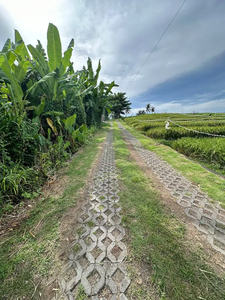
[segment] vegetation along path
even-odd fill
[[[171,194],[173,196],[177,199],[177,203],[184,208],[185,214],[193,220],[197,228],[202,232],[207,235],[207,239],[208,241],[214,249],[225,255],[225,210],[221,207],[219,203],[215,203],[204,193],[195,185],[193,184],[178,172],[173,169],[167,162],[161,160],[155,153],[145,149],[141,146],[140,142],[119,123],[119,127],[123,132],[126,139],[135,149],[148,166]]]
[[[197,188],[151,152],[144,149],[135,137],[124,129],[120,123],[113,122],[113,129],[106,126],[71,160],[65,175],[49,187],[45,187],[52,196],[43,194],[37,203],[33,203],[30,212],[20,226],[2,239],[0,253],[0,274],[3,279],[0,299],[69,300],[127,300],[190,300],[194,299],[215,300],[225,299],[223,232],[222,209],[215,203],[211,203],[209,198]],[[147,172],[152,168],[155,177],[161,178],[164,187],[175,186],[168,190],[185,204],[191,203],[184,207],[167,199],[167,204],[160,185],[155,184]],[[196,226],[194,234],[179,214],[174,214],[171,208],[173,205],[187,211],[186,219],[193,220]],[[208,242],[202,243],[196,232],[204,236],[210,237],[215,240],[211,246]],[[201,201],[204,208],[198,208]]]

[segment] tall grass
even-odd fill
[[[201,138],[197,139],[189,138],[183,138],[178,140],[177,140],[172,143],[172,147],[179,152],[191,157],[192,158],[196,158],[202,161],[203,161],[217,165],[221,168],[225,168],[225,138]]]
[[[173,140],[178,139],[184,137],[205,137],[206,135],[202,133],[201,132],[218,135],[225,135],[225,126],[219,126],[211,127],[206,126],[202,127],[194,127],[190,128],[193,129],[190,131],[180,127],[171,127],[170,129],[166,129],[163,127],[151,129],[149,129],[146,133],[147,136],[152,138],[159,139]],[[199,131],[199,132],[191,131],[194,130]]]
[[[225,126],[225,120],[207,120],[203,121],[177,121],[177,124],[178,124],[187,128],[193,129],[193,127],[212,127]],[[145,131],[149,131],[147,130],[161,127],[159,128],[165,128],[165,123],[166,121],[155,122],[155,121],[148,122],[144,121],[145,122],[136,122],[132,123],[133,127],[137,128],[138,130]],[[171,122],[170,127],[177,128],[177,127],[178,126],[172,123]]]

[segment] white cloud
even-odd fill
[[[38,38],[46,48],[46,35],[48,23],[51,22],[58,26],[62,38],[63,48],[66,48],[71,38],[75,38],[75,50],[73,56],[74,66],[79,69],[85,64],[88,56],[92,58],[95,69],[99,58],[101,58],[102,64],[101,79],[109,81],[115,80],[121,87],[116,90],[125,91],[130,82],[141,66],[178,9],[181,4],[181,0],[160,1],[148,0],[139,1],[117,0],[113,1],[103,0],[63,0],[0,0],[0,4],[7,10],[11,17],[8,26],[18,28],[26,43],[35,44]],[[195,1],[191,0],[186,2],[181,11],[156,49],[132,84],[127,92],[129,98],[134,97],[154,86],[174,77],[195,69],[208,60],[222,52],[225,48],[225,30],[224,21],[225,5],[223,1],[213,0],[203,0]]]
[[[215,100],[207,101],[203,103],[198,103],[191,105],[186,104],[179,102],[173,101],[159,104],[155,103],[151,104],[157,109],[155,109],[156,113],[166,113],[164,112],[171,113],[186,113],[197,112],[201,113],[210,112],[225,112],[225,99],[221,99],[219,100]],[[134,116],[135,116],[138,111],[141,110],[145,110],[145,107],[140,107],[142,108],[137,108],[131,109],[131,111],[129,115]]]
[[[176,112],[174,113],[179,112],[189,113],[194,111],[195,112],[219,112],[224,111],[225,113],[225,99],[221,99],[219,100],[215,100],[207,101],[203,103],[198,103],[190,105],[182,103],[182,102],[177,103],[171,102],[156,105],[156,112],[160,113],[165,112],[171,112],[169,113]]]

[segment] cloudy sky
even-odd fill
[[[137,76],[135,76],[164,31],[180,7],[184,0],[76,0],[0,0],[0,50],[8,37],[13,38],[13,28],[18,29],[26,44],[35,44],[38,38],[46,47],[46,35],[48,23],[52,22],[58,27],[65,50],[71,38],[75,38],[75,47],[73,57],[75,68],[80,69],[85,64],[88,56],[92,58],[95,68],[100,57],[102,62],[101,79],[108,82],[114,80],[120,87],[113,92],[124,91],[132,103],[132,114],[144,107],[149,103],[156,107],[156,112],[209,112],[225,111],[225,0],[187,0],[181,10],[155,50]]]

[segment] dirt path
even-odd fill
[[[118,299],[127,300],[125,293],[130,284],[130,280],[127,274],[126,268],[123,262],[127,254],[127,248],[121,240],[125,237],[125,231],[120,224],[121,220],[120,212],[121,208],[119,202],[117,173],[115,165],[114,151],[112,146],[113,138],[112,130],[110,130],[96,170],[88,187],[87,196],[82,206],[82,210],[78,219],[78,225],[76,228],[75,241],[72,242],[67,250],[69,254],[69,261],[65,266],[59,280],[60,292],[52,299],[78,299],[80,291],[80,285],[82,285],[84,293],[94,300]]]
[[[225,210],[221,208],[221,206],[213,201],[195,185],[175,170],[167,163],[159,158],[155,153],[143,148],[138,140],[131,134],[118,122],[119,127],[122,131],[125,139],[127,142],[136,153],[139,158],[144,161],[147,167],[161,183],[161,184],[170,194],[176,201],[184,213],[200,232],[204,234],[208,242],[215,251],[219,253],[224,261],[225,249]]]

